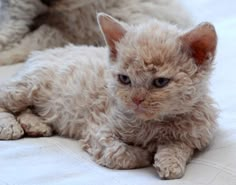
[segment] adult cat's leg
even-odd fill
[[[3,0],[1,1],[0,2],[0,13],[1,11],[0,18],[1,19],[0,26],[0,50],[3,49],[7,49],[11,48],[14,44],[20,41],[30,30],[30,28],[29,28],[32,23],[34,18],[38,15],[46,11],[47,7],[40,2],[42,1],[28,0],[20,0],[22,1],[14,0]]]
[[[113,133],[108,131],[109,132],[96,132],[96,135],[89,135],[87,139],[83,140],[82,139],[83,148],[92,156],[96,163],[97,163],[103,166],[114,169],[129,169],[145,167],[151,165],[153,156],[152,155],[148,150],[145,150],[139,147],[129,145],[123,142],[116,137]]]
[[[172,144],[162,145],[158,146],[158,149],[156,155],[155,153],[154,162],[154,167],[156,168],[157,172],[161,178],[168,179],[174,179],[182,177],[184,174],[187,162],[189,161],[193,153],[193,148],[190,147],[183,143],[174,143]]]
[[[43,25],[33,32],[27,35],[21,40],[19,44],[17,44],[12,48],[8,50],[0,52],[0,65],[4,65],[17,63],[24,62],[31,52],[37,50],[43,50],[48,48],[52,48],[62,46],[68,43],[65,38],[61,33],[61,32],[56,29],[49,26]]]

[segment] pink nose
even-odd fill
[[[140,97],[133,97],[132,100],[136,105],[140,105],[144,100],[144,98]]]

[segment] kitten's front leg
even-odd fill
[[[52,134],[51,128],[43,122],[40,117],[37,116],[30,112],[25,111],[28,107],[33,105],[33,100],[34,96],[38,93],[39,89],[38,81],[34,81],[31,79],[39,79],[37,78],[31,78],[30,79],[31,75],[27,73],[26,74],[22,73],[20,77],[20,75],[16,78],[6,83],[1,85],[0,90],[0,140],[18,139],[22,137],[25,133],[31,136],[48,136]],[[17,115],[17,120],[15,119]]]
[[[155,154],[154,161],[154,167],[156,168],[157,172],[161,178],[166,179],[174,179],[181,178],[184,174],[186,166],[186,164],[190,159],[193,153],[193,148],[190,148],[190,147],[183,143],[171,143],[173,144],[162,145],[158,146],[157,153]]]
[[[27,109],[19,114],[16,118],[16,119],[20,125],[23,129],[26,135],[27,134],[28,136],[37,137],[45,137],[52,136],[53,132],[52,128],[44,122],[42,118],[36,115],[29,109]]]
[[[114,142],[114,146],[108,146],[104,149],[100,155],[97,155],[95,159],[97,163],[106,167],[114,169],[130,169],[146,167],[150,165],[151,165],[151,154],[147,151],[141,148],[133,146],[118,142]]]
[[[84,142],[84,149],[93,156],[95,162],[103,166],[114,169],[129,169],[145,167],[151,165],[153,157],[151,153],[139,147],[129,145],[123,142],[116,137],[114,135],[112,132],[106,133],[107,134],[103,134],[98,137],[99,134],[96,134],[96,137],[92,137],[93,139],[90,137],[89,141]]]

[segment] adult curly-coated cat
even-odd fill
[[[179,3],[178,0],[40,0],[0,0],[0,65],[17,63],[25,61],[28,55],[35,50],[41,50],[63,46],[69,43],[77,44],[100,45],[104,45],[105,44],[96,23],[96,12],[105,12],[120,20],[134,24],[144,22],[153,17],[162,20],[176,24],[181,27],[186,27],[191,25],[190,17]]]
[[[0,139],[18,139],[25,134],[31,136],[51,136],[53,131],[60,135],[80,140],[84,149],[88,152],[97,163],[110,168],[125,169],[144,167],[153,164],[160,177],[170,179],[183,177],[187,162],[189,161],[195,150],[201,150],[208,145],[212,138],[216,124],[217,113],[213,101],[208,94],[208,82],[211,71],[217,43],[217,37],[214,27],[209,23],[203,23],[190,30],[182,30],[173,25],[155,20],[135,26],[124,24],[105,14],[99,14],[98,20],[108,48],[89,46],[68,46],[64,48],[52,49],[42,52],[36,52],[29,58],[24,67],[16,76],[0,87]]]

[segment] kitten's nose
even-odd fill
[[[142,97],[136,97],[136,96],[132,98],[132,100],[136,105],[140,105],[144,100],[144,98]]]

